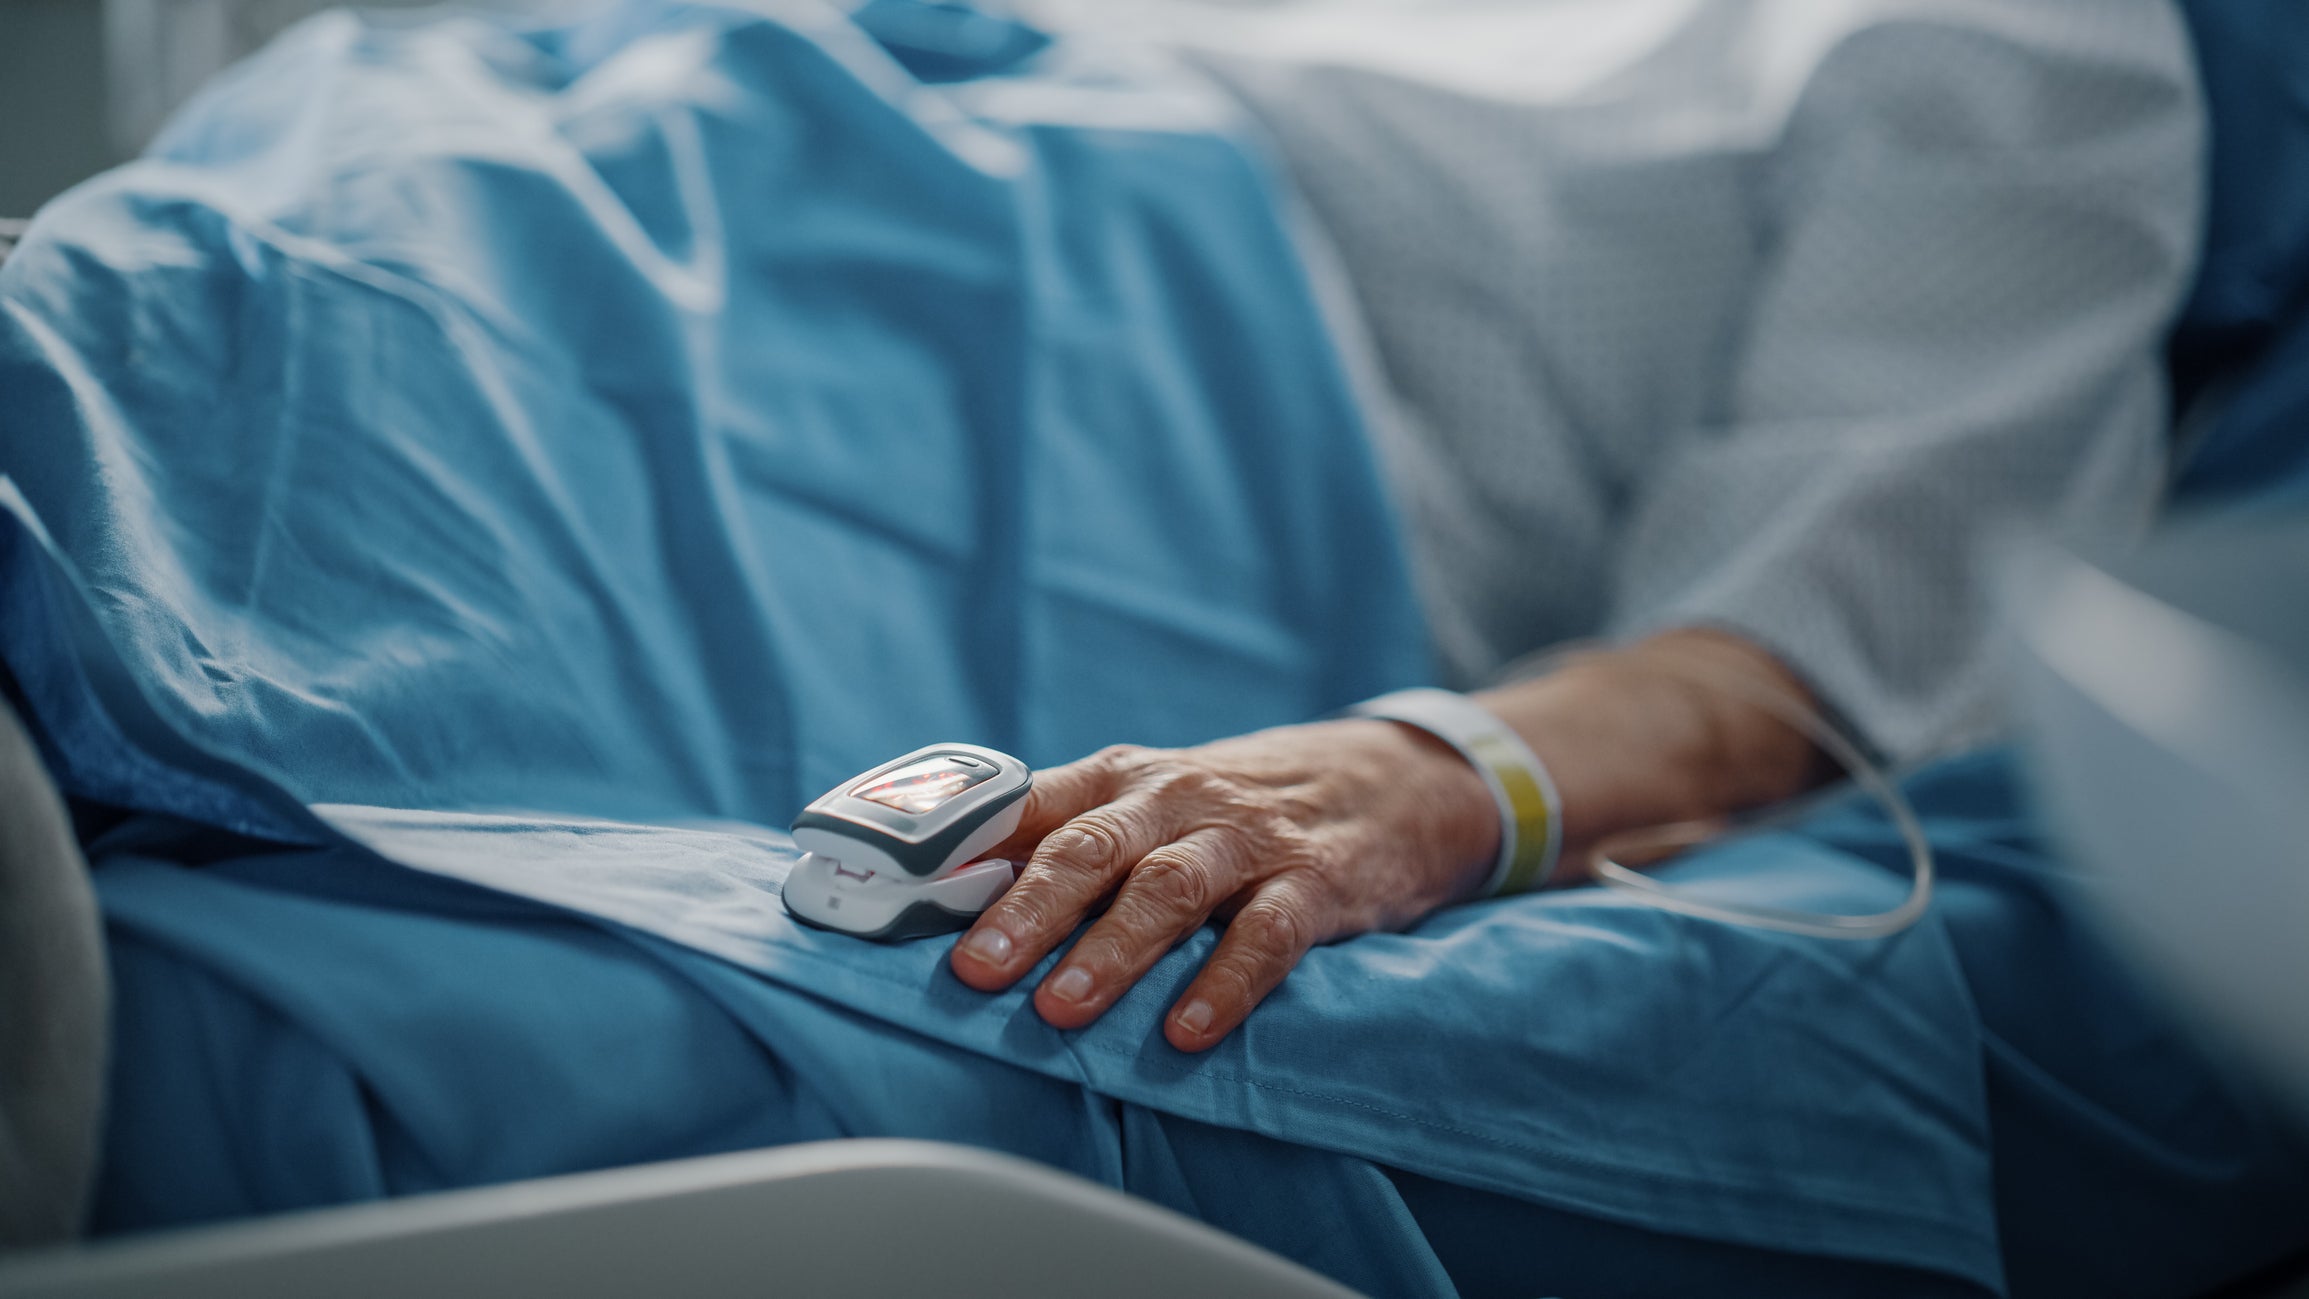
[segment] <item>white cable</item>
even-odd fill
[[[1591,850],[1588,864],[1602,884],[1659,909],[1727,923],[1827,939],[1860,940],[1891,936],[1913,925],[1929,908],[1934,886],[1934,853],[1910,804],[1887,774],[1861,751],[1860,746],[1816,711],[1777,691],[1720,673],[1692,672],[1687,677],[1765,709],[1809,738],[1841,766],[1849,777],[1884,808],[1908,849],[1913,881],[1907,898],[1892,910],[1860,915],[1804,912],[1702,900],[1614,861],[1608,853],[1616,845],[1688,846],[1717,836],[1721,826],[1704,822],[1683,822],[1613,836]]]

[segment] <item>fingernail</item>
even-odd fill
[[[975,958],[990,965],[1001,965],[1007,962],[1013,950],[1012,940],[998,928],[984,927],[973,931],[963,942],[963,950]]]
[[[1199,1036],[1207,1030],[1214,1018],[1215,1013],[1210,1004],[1198,998],[1191,1002],[1176,1014],[1175,1021],[1187,1033]]]
[[[1088,997],[1093,981],[1091,973],[1079,967],[1070,967],[1057,974],[1050,982],[1048,986],[1052,996],[1062,1001],[1079,1002]]]

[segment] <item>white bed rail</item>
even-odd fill
[[[915,1141],[860,1140],[817,1143],[510,1184],[38,1252],[0,1260],[0,1296],[105,1299],[158,1295],[247,1299],[551,1295],[563,1299],[645,1295],[679,1299],[749,1296],[930,1296],[996,1299],[1075,1294],[1152,1299],[1229,1295],[1338,1299],[1349,1291],[1284,1259],[1175,1213],[1043,1166],[964,1147]]]

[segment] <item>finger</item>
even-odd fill
[[[1093,808],[1046,834],[1014,884],[978,920],[954,950],[949,962],[958,978],[981,991],[997,991],[1012,984],[1069,934],[1135,863],[1172,837],[1172,811],[1153,795],[1126,796],[1118,801]]]
[[[1019,825],[1007,839],[987,851],[983,857],[1026,861],[1052,829],[1111,801],[1123,782],[1130,760],[1138,751],[1125,746],[1112,746],[1075,762],[1039,771],[1025,799]],[[1004,917],[1016,922],[1021,911],[1038,916],[1044,909],[1063,905],[1063,899],[1045,900],[1040,897],[1048,881],[1030,883],[1022,876],[1005,895],[1021,893],[1018,910],[984,912],[950,954],[950,966],[964,983],[985,991],[1000,991],[1019,978],[1038,956],[1021,960],[1016,940]]]
[[[1035,772],[1032,787],[1024,798],[1020,823],[1007,838],[984,855],[989,858],[1025,859],[1047,834],[1074,818],[1115,799],[1126,784],[1137,759],[1145,750],[1129,746],[1110,746],[1075,762]]]
[[[1292,873],[1263,885],[1232,919],[1208,963],[1174,1006],[1164,1025],[1165,1038],[1180,1051],[1199,1052],[1214,1046],[1236,1027],[1283,979],[1315,943],[1330,935],[1336,928],[1336,906],[1312,876]]]
[[[1218,905],[1239,889],[1252,861],[1245,835],[1231,827],[1206,827],[1153,850],[1133,867],[1106,913],[1040,984],[1035,995],[1036,1010],[1048,1022],[1060,1028],[1079,1028],[1093,1021],[1154,965],[1177,941],[1200,926]]]

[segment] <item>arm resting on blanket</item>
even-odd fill
[[[1281,727],[1182,751],[1116,747],[1039,775],[1018,835],[994,855],[1032,856],[1019,881],[956,948],[952,965],[962,981],[987,992],[1010,987],[1111,895],[1105,914],[1036,989],[1035,1008],[1053,1025],[1076,1028],[1095,1020],[1179,940],[1216,915],[1229,917],[1229,930],[1164,1024],[1167,1039],[1181,1050],[1203,1051],[1235,1028],[1314,944],[1408,923],[1479,890],[1498,850],[1499,822],[1488,790],[1472,768],[1442,742],[1395,722],[1355,719]],[[1729,672],[1804,698],[1800,683],[1769,654],[1730,634],[1686,629],[1573,659],[1555,673],[1488,693],[1482,701],[1516,729],[1555,775],[1563,798],[1565,861],[1582,873],[1588,848],[1617,833],[1659,824],[1716,817],[1801,792],[1820,774],[1810,742],[1763,709],[1700,683]]]

